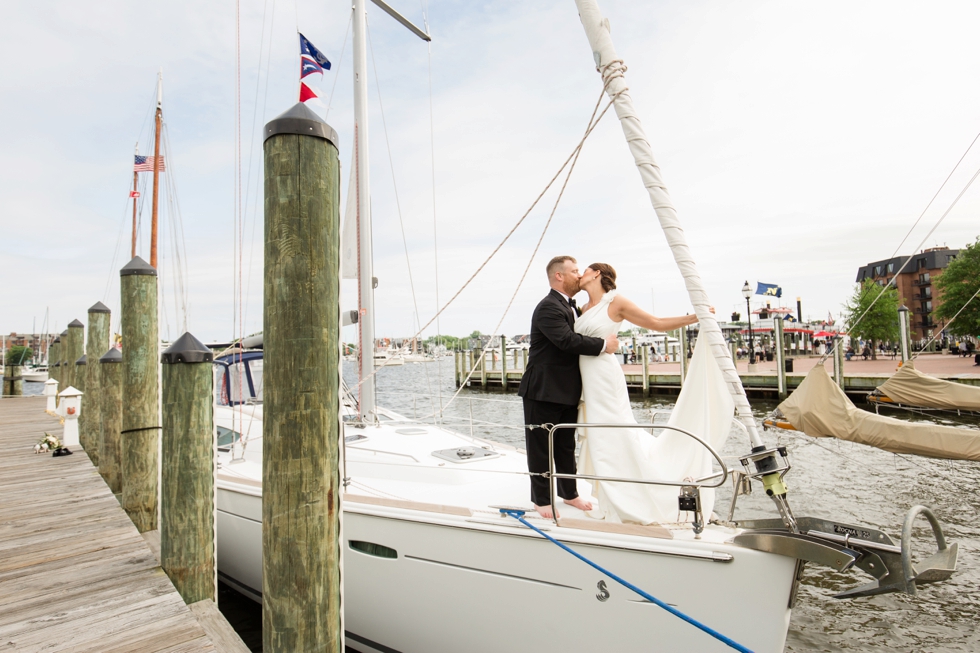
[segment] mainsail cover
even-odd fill
[[[864,444],[895,453],[912,454],[936,458],[980,461],[980,431],[921,422],[909,422],[879,415],[862,410],[853,405],[839,386],[835,384],[823,367],[818,365],[813,368],[801,384],[778,408],[795,429],[814,437],[831,437]]]
[[[907,361],[897,372],[877,389],[894,402],[913,406],[957,410],[980,411],[980,388],[938,378],[921,372],[915,369],[912,361]]]

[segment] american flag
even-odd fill
[[[141,172],[146,171],[151,173],[154,169],[154,156],[147,156],[135,155],[134,172]],[[159,159],[159,171],[165,171],[165,165],[164,158],[162,155],[158,157]]]

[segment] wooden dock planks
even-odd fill
[[[0,651],[147,652],[204,652],[230,649],[216,646],[160,568],[155,555],[120,506],[85,453],[78,448],[72,456],[53,458],[50,454],[34,455],[32,448],[46,430],[60,436],[59,420],[44,413],[45,398],[0,399]]]

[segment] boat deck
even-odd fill
[[[0,399],[0,651],[166,652],[248,651],[209,601],[187,606],[159,564],[152,549],[133,525],[83,450],[77,447],[72,456],[54,458],[50,454],[34,455],[33,446],[47,431],[60,436],[59,420],[45,413],[43,396]]]

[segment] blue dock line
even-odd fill
[[[537,533],[590,566],[653,603],[741,653],[753,653],[751,650],[687,615],[644,591],[585,557],[547,534],[524,519],[524,511],[501,509],[500,512],[514,518]]]

